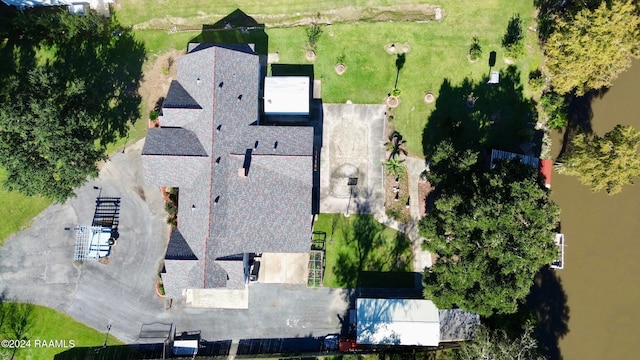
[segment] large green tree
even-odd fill
[[[0,109],[0,161],[8,173],[5,185],[11,190],[18,190],[29,195],[42,194],[62,202],[73,194],[73,188],[83,184],[89,176],[98,176],[97,161],[105,158],[103,148],[94,144],[95,138],[93,126],[97,121],[85,111],[71,108],[64,103],[74,96],[71,93],[84,91],[81,83],[60,84],[54,76],[41,67],[31,70],[24,82],[8,87],[15,96]],[[28,92],[18,90],[24,86],[30,88]]]
[[[577,134],[571,142],[571,151],[556,168],[561,173],[577,176],[583,184],[590,186],[594,192],[605,190],[608,194],[612,195],[621,192],[624,184],[633,184],[633,178],[640,176],[640,155],[637,150],[640,145],[640,131],[628,126],[618,125],[601,137],[596,135],[590,136],[583,133]]]
[[[518,161],[498,161],[491,170],[485,170],[479,161],[477,153],[459,153],[447,142],[437,147],[433,157],[429,179],[441,192],[434,205],[420,224],[421,235],[426,239],[423,247],[437,256],[437,260],[424,274],[424,295],[440,308],[457,307],[484,315],[514,313],[518,305],[528,294],[535,274],[543,266],[551,262],[557,255],[557,249],[553,242],[553,231],[559,219],[559,209],[549,198],[548,192],[541,183],[537,170],[522,164]]]
[[[128,33],[120,28],[116,20],[104,18],[92,12],[85,16],[72,15],[63,9],[35,9],[12,13],[1,13],[2,31],[7,37],[0,45],[0,166],[6,170],[7,177],[3,185],[10,190],[17,190],[28,195],[42,195],[61,202],[73,195],[73,189],[98,173],[97,162],[105,158],[104,153],[107,144],[127,134],[128,126],[138,119],[140,98],[137,91],[145,54],[143,46]]]
[[[630,0],[602,1],[599,7],[593,10],[586,8],[573,15],[557,16],[553,32],[544,44],[544,51],[546,55],[546,66],[556,92],[563,94],[574,92],[580,96],[593,89],[599,89],[610,86],[620,73],[630,67],[633,57],[640,57],[640,18],[636,5]]]

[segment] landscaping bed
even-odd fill
[[[407,206],[409,202],[409,182],[406,167],[404,171],[398,174],[398,178],[393,174],[387,174],[385,177],[385,211],[388,216],[404,224],[408,223],[411,219],[410,210]]]

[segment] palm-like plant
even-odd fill
[[[400,160],[396,157],[398,156],[394,156],[389,159],[389,160],[384,162],[383,165],[384,163],[386,169],[387,175],[394,174],[394,176],[398,177],[401,173],[405,173],[406,169],[402,163],[405,161],[404,159]]]
[[[385,143],[386,149],[390,152],[389,159],[390,160],[395,157],[401,154],[406,156],[408,153],[405,146],[406,142],[401,134],[395,129],[388,137],[388,142]]]

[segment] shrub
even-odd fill
[[[479,39],[478,38],[474,36],[472,40],[472,44],[470,46],[468,55],[470,60],[474,61],[478,60],[482,53],[482,51],[481,47],[479,43]]]
[[[522,21],[519,14],[514,14],[509,21],[506,32],[502,40],[502,46],[505,50],[505,54],[507,57],[516,58],[522,54],[524,49],[524,45],[523,42],[524,38],[524,34],[522,28]]]
[[[568,122],[566,101],[564,97],[554,92],[549,92],[542,95],[540,103],[547,118],[547,125],[552,129],[561,129],[567,126]]]
[[[149,113],[149,118],[151,121],[155,121],[158,117],[159,116],[159,112],[156,110],[151,110]]]
[[[312,22],[306,30],[307,40],[307,44],[310,50],[315,50],[318,41],[323,32],[321,25],[316,22]],[[318,16],[319,18],[319,13]]]
[[[536,69],[531,71],[530,72],[528,78],[528,82],[532,90],[532,91],[537,92],[541,90],[545,83],[545,79],[540,69]]]
[[[395,97],[399,97],[401,94],[401,90],[397,88],[394,88],[391,93],[391,95]]]

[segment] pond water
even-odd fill
[[[640,343],[640,178],[636,185],[624,187],[622,193],[612,196],[601,193],[595,194],[578,182],[577,178],[554,174],[552,180],[553,199],[561,208],[561,225],[565,238],[565,269],[557,271],[566,294],[569,311],[568,332],[560,341],[560,348],[563,359],[627,359],[638,358],[637,348]],[[640,130],[640,61],[635,61],[632,67],[623,74],[606,94],[592,103],[593,116],[592,123],[593,130],[600,135],[610,130],[617,124],[629,124]],[[561,146],[561,135],[554,133],[554,156],[558,154]]]

